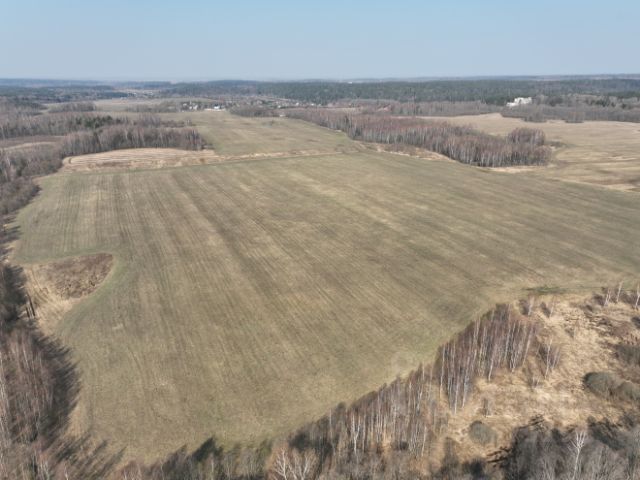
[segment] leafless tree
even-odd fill
[[[620,298],[621,292],[622,292],[623,282],[619,282],[616,294],[616,298],[615,302],[618,303]]]
[[[570,443],[570,448],[572,452],[574,460],[573,465],[571,480],[575,480],[577,476],[579,471],[580,461],[580,456],[587,440],[587,432],[583,430],[579,429],[574,432],[572,441]]]
[[[603,306],[606,307],[608,306],[611,299],[612,292],[610,287],[607,287],[605,295],[603,301]]]
[[[466,126],[453,125],[447,122],[381,115],[365,115],[318,108],[287,110],[287,116],[312,122],[330,128],[346,132],[352,138],[365,141],[387,144],[402,144],[423,148],[440,153],[463,163],[487,167],[498,167],[518,165],[540,165],[546,163],[551,152],[547,147],[535,143],[544,139],[544,133],[528,129],[527,133],[517,132],[509,139],[483,133]]]
[[[542,358],[544,367],[544,377],[546,380],[549,376],[557,366],[560,360],[561,354],[561,350],[559,346],[553,345],[553,339],[550,337],[547,341],[542,344],[540,350],[540,354]]]

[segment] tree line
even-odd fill
[[[52,113],[73,112],[92,112],[97,110],[96,105],[92,102],[67,102],[51,106],[48,111]]]
[[[133,95],[129,92],[121,89],[124,85],[102,85],[91,82],[72,81],[20,80],[14,80],[0,79],[0,97],[20,102],[43,103],[83,102],[104,99],[125,98]],[[145,83],[137,83],[138,88],[146,88]],[[161,84],[155,84],[154,88],[159,88]]]
[[[63,156],[80,155],[129,148],[178,148],[188,150],[198,150],[203,148],[204,143],[198,132],[193,128],[149,127],[138,125],[114,125],[95,131],[87,131],[70,134],[65,137],[61,144],[61,151]]]
[[[68,420],[80,385],[67,349],[38,332],[35,307],[21,289],[20,273],[4,265],[0,274],[0,478],[29,480],[73,479],[166,480],[247,480],[414,479],[455,480],[463,479],[636,480],[640,478],[640,423],[637,410],[630,409],[623,424],[593,421],[582,428],[556,430],[538,419],[513,431],[512,443],[489,458],[460,462],[455,445],[445,436],[450,419],[464,409],[478,379],[492,380],[502,372],[512,372],[535,364],[545,379],[557,365],[561,354],[542,333],[532,315],[536,303],[533,297],[521,302],[520,310],[511,305],[499,305],[439,348],[432,363],[422,366],[348,405],[340,404],[320,419],[298,429],[281,441],[250,447],[222,448],[212,437],[190,454],[183,448],[150,465],[134,461],[120,468],[118,455],[108,455],[104,444],[95,444],[89,436],[75,436],[68,430]],[[469,434],[491,439],[492,430],[475,421]],[[640,293],[619,290],[615,297],[632,305]],[[635,363],[640,356],[633,350],[624,361]],[[547,315],[552,315],[553,303],[539,305]]]
[[[462,163],[486,167],[496,167],[534,165],[542,165],[547,163],[551,153],[549,148],[544,145],[544,135],[543,131],[532,130],[525,134],[523,129],[519,134],[512,133],[505,138],[482,133],[467,126],[460,126],[441,121],[427,121],[416,118],[397,117],[386,115],[367,115],[338,110],[318,108],[290,109],[286,111],[287,116],[312,122],[325,127],[343,131],[353,139],[386,144],[402,144],[427,149],[447,156]],[[528,141],[535,137],[535,142]]]
[[[88,105],[75,104],[58,113],[35,114],[32,107],[21,108],[18,104],[5,102],[0,105],[6,108],[0,112],[0,141],[17,137],[21,140],[45,135],[47,141],[25,146],[18,145],[0,148],[0,215],[11,213],[27,203],[39,190],[31,178],[36,176],[52,173],[60,168],[65,157],[128,148],[176,148],[195,150],[203,148],[204,142],[196,129],[173,121],[167,121],[155,115],[140,115],[134,118],[119,118],[83,110],[92,108]]]
[[[358,107],[363,113],[389,113],[394,115],[415,116],[446,116],[475,115],[491,113],[499,113],[505,117],[519,118],[532,122],[543,122],[549,120],[561,120],[571,123],[579,123],[585,121],[607,121],[640,122],[640,96],[627,96],[623,91],[620,96],[567,94],[550,96],[539,95],[532,98],[532,104],[510,108],[503,105],[488,104],[481,101],[432,101],[428,102],[369,100],[347,101],[337,102],[336,106]]]
[[[541,104],[539,105],[528,105],[511,108],[506,108],[501,110],[501,114],[506,117],[520,118],[529,122],[544,122],[548,120],[562,120],[568,123],[581,123],[585,121],[601,121],[640,122],[640,105],[630,108],[595,106],[584,104],[573,106],[567,106],[563,105],[553,106]]]
[[[506,455],[501,459],[505,479],[532,480],[636,480],[640,478],[640,426],[637,416],[630,415],[625,424],[616,424],[606,421],[601,422],[591,421],[586,427],[567,430],[555,429],[545,424],[527,425],[515,431]]]
[[[440,347],[432,364],[424,366],[368,395],[349,406],[339,405],[320,420],[304,427],[290,436],[287,443],[277,448],[270,468],[275,479],[384,478],[427,478],[420,466],[420,460],[433,457],[437,441],[445,430],[451,417],[463,409],[473,390],[474,383],[481,377],[490,381],[500,371],[506,369],[513,371],[522,367],[525,361],[536,349],[538,343],[537,324],[508,305],[499,305],[491,312],[468,327],[453,339]],[[431,478],[438,477],[439,461],[433,461],[430,474]],[[306,474],[295,473],[304,469]]]
[[[420,102],[406,101],[408,102],[390,101],[381,101],[369,102],[363,101],[354,103],[360,107],[363,113],[378,113],[382,111],[393,115],[416,116],[447,116],[476,115],[499,112],[503,109],[499,106],[485,103],[476,99],[475,101],[442,101]]]
[[[545,78],[528,77],[524,78],[465,79],[458,80],[388,81],[365,81],[343,82],[319,81],[277,82],[227,81],[180,83],[161,89],[159,93],[164,96],[206,96],[230,94],[238,95],[269,96],[290,99],[302,102],[325,105],[342,100],[393,100],[403,102],[470,102],[479,101],[486,104],[502,106],[516,97],[532,97],[540,95],[553,96],[576,93],[599,95],[640,96],[640,79],[619,77],[600,79],[586,77],[549,79]]]
[[[79,437],[69,433],[69,420],[79,388],[79,380],[68,351],[56,341],[43,335],[38,329],[35,319],[35,311],[29,298],[22,290],[21,272],[4,264],[0,268],[0,478],[13,480],[88,479],[105,478],[114,468],[116,459],[104,453],[104,445],[93,444],[89,436]],[[5,234],[2,239],[3,246],[8,239]]]
[[[0,139],[8,139],[18,137],[41,136],[58,136],[82,130],[99,128],[110,125],[128,123],[128,119],[120,118],[115,118],[110,115],[104,115],[71,110],[47,114],[18,111],[0,113]]]
[[[178,84],[161,91],[161,95],[195,95],[213,97],[221,95],[234,95],[243,97],[245,104],[248,100],[261,99],[277,99],[301,102],[304,106],[327,105],[334,107],[346,106],[360,108],[366,113],[378,113],[382,111],[397,115],[422,116],[446,116],[500,113],[505,116],[540,122],[549,119],[559,119],[575,123],[587,120],[638,122],[640,118],[640,79],[635,78],[583,79],[506,79],[429,81],[419,82],[382,81],[378,82],[234,82],[230,81]],[[504,105],[517,97],[531,97],[534,104],[515,108],[508,108]]]

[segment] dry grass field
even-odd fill
[[[321,153],[353,151],[360,148],[342,133],[320,128],[311,124],[280,117],[258,118],[248,118],[229,114],[225,111],[199,111],[195,112],[167,113],[154,114],[166,119],[194,123],[210,149],[214,149],[217,155],[225,157],[296,154],[313,151]],[[122,117],[133,114],[123,110],[131,107],[131,102],[122,100],[96,101],[100,112]],[[148,105],[154,103],[147,100],[137,102],[141,105]]]
[[[300,122],[285,118],[248,118],[234,115],[221,111],[219,112],[196,112],[171,115],[171,118],[189,120],[195,124],[207,143],[220,155],[250,155],[289,152],[294,154],[301,150],[317,150],[325,152],[336,151],[352,151],[359,147],[342,133],[327,129],[323,129],[305,122]]]
[[[504,135],[516,128],[521,127],[540,128],[546,133],[548,141],[559,144],[554,156],[554,161],[547,169],[532,169],[532,173],[567,180],[600,185],[618,189],[640,192],[640,124],[634,123],[601,121],[571,124],[558,120],[536,123],[525,122],[520,119],[502,117],[499,113],[473,116],[446,117],[445,120],[455,123],[469,125],[489,133]]]
[[[254,442],[280,434],[320,415],[337,402],[352,400],[430,358],[436,346],[494,303],[519,297],[526,288],[548,285],[591,291],[594,286],[637,278],[640,268],[640,197],[634,194],[545,178],[486,171],[461,164],[365,150],[338,133],[286,119],[245,119],[216,111],[192,116],[219,155],[289,154],[172,168],[73,171],[67,168],[41,180],[42,192],[16,217],[20,235],[13,256],[27,271],[30,291],[40,307],[42,325],[71,348],[82,377],[82,391],[75,420],[77,429],[89,428],[116,448],[127,447],[126,458],[152,459],[187,444],[191,449],[213,434],[225,444]],[[105,279],[102,268],[91,274],[103,282],[81,298],[64,298],[51,278],[50,262],[104,253],[114,256]],[[317,156],[295,154],[307,151],[326,152]]]

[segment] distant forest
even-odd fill
[[[277,108],[287,108],[293,106],[334,106],[363,108],[371,113],[382,110],[396,115],[419,116],[435,115],[440,116],[467,115],[489,113],[500,113],[504,116],[520,118],[529,122],[542,122],[553,119],[574,123],[586,121],[611,121],[640,122],[640,78],[617,78],[604,79],[588,78],[566,79],[480,79],[419,81],[336,82],[320,81],[298,82],[271,82],[225,81],[197,83],[185,83],[159,87],[158,94],[162,96],[191,96],[217,98],[233,96],[265,103]],[[531,104],[510,108],[505,105],[518,97],[531,97]]]
[[[589,77],[542,77],[463,79],[444,79],[413,81],[296,81],[268,82],[233,80],[176,83],[164,82],[123,82],[108,84],[92,82],[32,80],[0,80],[0,100],[7,99],[23,107],[42,108],[42,104],[92,101],[117,98],[208,98],[228,106],[255,102],[267,102],[279,108],[295,106],[353,106],[371,109],[384,109],[390,113],[410,116],[435,115],[442,116],[498,113],[532,122],[543,122],[550,119],[558,119],[575,123],[592,120],[640,122],[640,75],[633,76]],[[504,106],[517,97],[532,97],[532,104],[511,108]]]
[[[556,106],[567,95],[587,95],[622,99],[640,97],[640,76],[614,77],[607,78],[584,77],[547,79],[542,77],[475,79],[444,79],[417,81],[390,80],[386,81],[272,81],[268,82],[233,80],[176,83],[164,82],[137,82],[103,83],[91,82],[0,79],[0,97],[10,97],[15,100],[49,103],[129,97],[144,94],[158,97],[177,96],[196,96],[245,95],[274,97],[322,105],[343,100],[384,100],[404,102],[468,102],[477,101],[490,105],[502,106],[516,97],[546,97],[548,105]],[[608,100],[601,100],[603,106],[608,106]]]
[[[589,78],[544,80],[540,79],[501,79],[409,81],[333,82],[326,81],[286,82],[221,81],[198,83],[181,83],[170,86],[160,91],[165,95],[200,96],[237,94],[278,97],[322,105],[341,100],[376,99],[394,100],[403,102],[464,101],[479,101],[491,105],[503,105],[517,97],[534,97],[542,95],[558,99],[565,95],[576,94],[607,96],[614,96],[618,98],[640,97],[640,77],[636,78],[620,78],[598,79]]]

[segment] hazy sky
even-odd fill
[[[270,79],[396,77],[549,74],[640,73],[640,0],[575,1],[553,0],[457,0],[402,0],[384,2],[375,0],[272,1],[160,0],[0,0],[0,77],[111,79],[218,79],[225,78]]]

